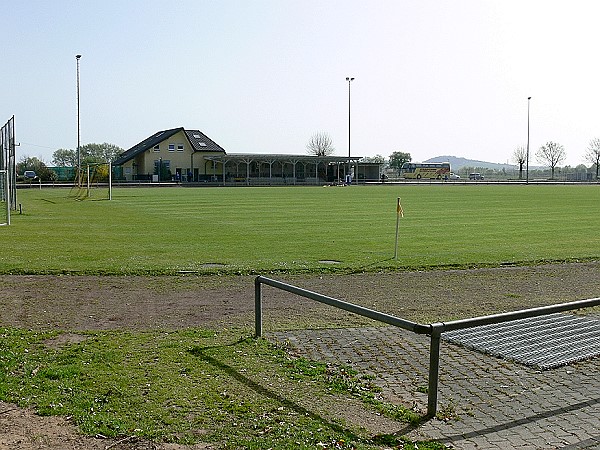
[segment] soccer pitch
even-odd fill
[[[18,190],[18,201],[22,206],[22,214],[13,213],[11,226],[0,228],[0,273],[172,274],[186,272],[238,274],[243,273],[392,270],[399,268],[409,270],[511,264],[533,264],[548,261],[592,260],[600,258],[600,225],[598,218],[600,187],[592,185],[573,186],[501,185],[457,185],[440,183],[415,186],[384,185],[340,187],[184,188],[115,188],[112,201],[89,199],[80,202],[68,197],[69,189],[48,188]],[[396,200],[402,198],[404,217],[399,220],[398,258],[394,259],[396,220]]]

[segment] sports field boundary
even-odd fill
[[[257,276],[255,280],[255,337],[263,336],[262,317],[262,288],[263,284],[341,309],[416,333],[430,336],[428,384],[428,396],[427,417],[434,417],[437,412],[438,389],[440,361],[440,340],[443,333],[482,326],[509,322],[517,320],[550,315],[556,313],[591,307],[600,305],[600,298],[595,298],[504,313],[446,322],[441,322],[429,324],[422,324],[393,316],[327,296],[263,276]]]

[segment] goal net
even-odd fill
[[[79,200],[89,199],[98,200],[108,200],[112,199],[112,177],[111,162],[107,163],[98,163],[88,164],[82,167],[76,180],[76,184],[71,191],[71,196]]]

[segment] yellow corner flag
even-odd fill
[[[399,196],[397,199],[397,210],[396,229],[395,244],[394,259],[397,259],[398,255],[398,244],[399,224],[399,219],[404,216],[403,214],[403,210],[401,204],[401,199]]]

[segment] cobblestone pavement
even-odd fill
[[[558,449],[600,449],[600,357],[545,371],[541,371],[476,352],[442,341],[438,401],[438,415],[444,419],[431,419],[407,435],[414,440],[435,439],[451,448],[466,449]],[[424,413],[427,407],[427,394],[422,393],[428,384],[429,338],[391,327],[302,330],[269,333],[267,337],[290,346],[307,358],[319,361],[347,364],[360,371],[374,375],[387,401],[414,407]]]

